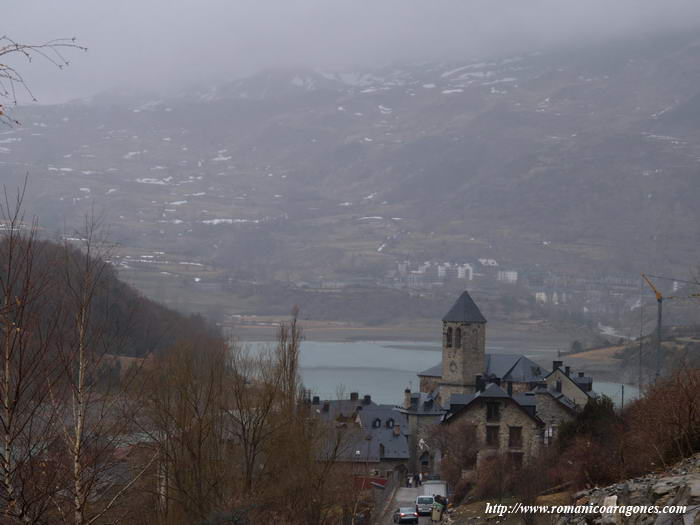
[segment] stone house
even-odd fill
[[[544,445],[549,445],[557,435],[560,425],[565,422],[570,421],[575,416],[578,409],[576,404],[560,392],[556,392],[545,385],[541,385],[531,391],[535,398],[535,408],[537,416],[544,423],[543,436],[543,441]]]
[[[431,392],[412,392],[407,388],[404,393],[404,404],[397,409],[406,417],[408,425],[408,443],[410,454],[407,466],[410,473],[420,472],[427,474],[435,471],[435,467],[440,458],[435,458],[435,452],[427,446],[432,428],[441,422],[443,416],[446,412]]]
[[[573,374],[569,366],[563,367],[563,361],[553,361],[553,371],[545,377],[545,382],[549,388],[554,391],[562,394],[574,402],[577,408],[583,408],[591,398],[595,396],[592,389],[592,378],[586,376],[582,371],[575,375]]]
[[[459,422],[467,422],[473,433],[472,437],[475,441],[475,455],[473,469],[477,468],[490,457],[499,456],[506,457],[518,467],[535,458],[543,445],[542,439],[544,423],[536,414],[534,395],[518,397],[508,393],[492,382],[481,391],[471,394],[454,395],[448,411],[443,420],[443,424],[450,425]]]

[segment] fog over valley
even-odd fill
[[[388,525],[392,523],[481,525],[521,523],[651,525],[699,522],[700,496],[700,3],[696,0],[410,0],[157,0],[24,2],[8,0],[0,10],[5,27],[0,34],[0,444],[0,523],[43,525]]]
[[[70,54],[70,74],[56,75],[54,70],[38,60],[24,73],[40,103],[62,102],[107,90],[124,88],[170,92],[191,86],[231,80],[273,67],[303,67],[342,71],[389,65],[396,62],[435,62],[493,58],[529,52],[590,45],[608,41],[676,33],[697,28],[700,8],[693,0],[671,0],[662,3],[649,0],[587,1],[558,0],[504,1],[497,4],[483,0],[430,2],[326,0],[210,0],[205,3],[189,0],[163,0],[86,3],[76,0],[35,4],[12,0],[7,3],[12,15],[7,35],[27,43],[74,36],[91,49],[86,55]]]

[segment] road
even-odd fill
[[[418,495],[422,493],[422,488],[399,487],[397,490],[386,517],[382,522],[381,525],[393,525],[392,517],[395,510],[400,507],[415,507],[415,501]],[[430,525],[431,521],[430,516],[421,516],[419,519],[419,525]]]

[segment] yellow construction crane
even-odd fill
[[[664,297],[661,293],[649,278],[652,277],[677,281],[682,282],[687,282],[665,277],[653,276],[648,276],[642,272],[642,277],[655,294],[657,303],[657,319],[656,342],[656,361],[655,380],[658,380],[660,373],[661,345],[662,337],[662,312],[664,300],[697,298],[700,297],[700,293],[692,294],[685,296],[670,296]]]

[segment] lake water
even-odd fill
[[[358,392],[361,396],[369,394],[376,403],[402,404],[404,389],[417,390],[419,383],[416,374],[439,363],[441,359],[441,348],[430,344],[399,341],[325,342],[303,341],[300,362],[302,379],[306,387],[323,399],[336,399],[339,392]],[[528,352],[526,348],[512,349],[497,344],[487,346],[487,353],[522,353],[546,367],[551,367],[551,350],[539,347]],[[594,382],[594,391],[610,396],[618,405],[621,400],[621,387],[620,383]],[[625,402],[637,396],[637,388],[625,384]],[[251,347],[263,347],[271,343],[250,342]]]

